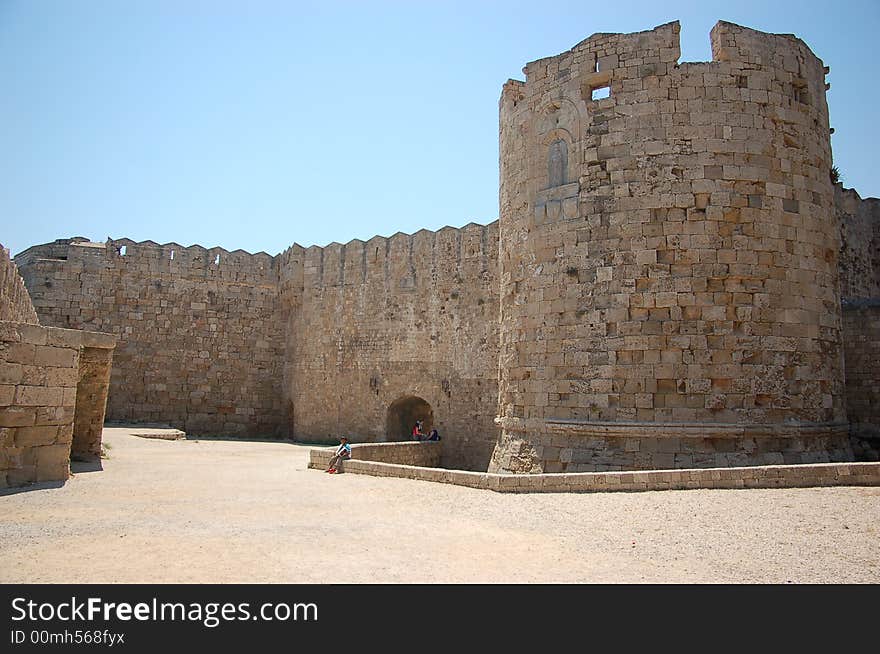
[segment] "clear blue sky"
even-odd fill
[[[77,235],[101,241],[109,237],[278,253],[294,242],[309,245],[495,220],[497,216],[497,101],[507,78],[521,79],[525,62],[563,52],[594,32],[638,32],[675,19],[682,21],[682,61],[710,60],[709,30],[719,18],[765,31],[798,34],[831,69],[829,100],[835,160],[847,185],[864,196],[880,196],[877,57],[880,11],[879,1],[587,2],[493,2],[304,2],[157,0],[0,0],[0,241],[15,253],[35,244]]]

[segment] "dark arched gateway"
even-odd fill
[[[411,433],[416,420],[421,420],[424,433],[429,433],[433,425],[433,412],[431,406],[422,398],[415,396],[404,396],[394,401],[388,408],[386,422],[386,438],[390,441],[412,440]]]

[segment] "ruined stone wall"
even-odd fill
[[[38,324],[38,319],[30,298],[16,266],[9,256],[9,251],[0,244],[0,321],[22,322],[30,324]]]
[[[119,336],[110,383],[107,419],[112,421],[168,423],[195,434],[269,436],[283,434],[285,422],[281,391],[283,347],[282,326],[277,299],[277,269],[273,258],[264,253],[256,254],[148,242],[136,243],[127,239],[96,243],[75,239],[30,248],[16,258],[43,325],[108,332]]]
[[[0,322],[0,488],[21,485],[36,481],[65,481],[68,477],[77,405],[85,416],[101,413],[107,396],[99,393],[77,398],[81,352],[86,348],[104,352],[102,358],[108,365],[115,338],[109,335],[50,328],[18,322]],[[100,430],[96,446],[100,454]]]
[[[527,64],[525,82],[507,82],[500,103],[501,304],[499,421],[504,430],[489,470],[536,472],[720,466],[852,458],[845,435],[838,271],[839,233],[834,215],[824,66],[801,41],[789,35],[770,35],[720,21],[711,32],[713,62],[679,64],[679,25],[672,23],[638,34],[596,34],[563,54]],[[610,88],[610,98],[599,98],[601,88]]]
[[[299,440],[328,440],[344,433],[366,441],[402,440],[401,433],[385,433],[389,407],[401,398],[419,397],[431,406],[434,425],[443,438],[443,465],[485,470],[499,431],[493,421],[497,402],[497,329],[498,309],[497,262],[498,224],[494,223],[415,233],[305,249],[295,245],[280,256],[283,300],[288,321],[284,398],[290,407],[292,436]]]
[[[71,445],[71,459],[89,460],[100,457],[103,430],[112,364],[113,349],[83,347],[80,353],[79,360],[73,438]]]

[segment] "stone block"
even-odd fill
[[[0,450],[0,470],[6,470],[20,467],[22,464],[22,449],[14,447],[10,439],[10,444],[3,446]]]
[[[47,335],[49,331],[47,328],[38,325],[22,324],[17,327],[20,335],[20,341],[24,343],[29,343],[35,345],[44,345],[47,341]]]
[[[21,382],[23,373],[21,364],[15,363],[0,362],[0,384],[17,384]]]
[[[75,410],[73,406],[49,406],[45,407],[37,407],[35,411],[34,421],[30,424],[41,425],[58,425],[71,424],[74,419],[74,414]]]
[[[5,427],[0,427],[0,452],[4,448],[10,448],[14,446],[14,435],[17,428]]]
[[[36,409],[29,407],[24,407],[11,406],[7,407],[0,407],[0,427],[10,427],[31,426],[35,424],[35,419]]]
[[[88,331],[81,331],[82,346],[86,348],[113,349],[116,345],[118,339],[116,335],[112,334],[92,332]]]
[[[37,386],[16,386],[15,404],[22,407],[33,406],[58,406],[62,405],[63,397],[63,388],[52,388]]]
[[[490,473],[487,473],[486,477],[486,481],[488,489],[497,492],[501,492],[501,479],[506,475]]]
[[[765,186],[766,190],[766,194],[771,197],[785,198],[788,193],[788,187],[784,185],[780,184],[767,182]]]
[[[503,492],[509,492],[516,489],[518,485],[517,479],[518,475],[506,474],[504,475],[499,475],[496,480],[497,486],[497,490]],[[490,483],[490,487],[495,484]]]
[[[35,345],[27,343],[10,343],[0,350],[0,359],[4,360],[8,363],[15,363],[29,365],[34,365]]]
[[[15,396],[16,386],[8,384],[0,384],[0,407],[6,407],[12,405]]]
[[[45,370],[46,385],[57,387],[76,387],[79,375],[77,369],[74,367],[65,368],[53,367]]]
[[[70,453],[70,448],[68,444],[58,444],[36,448],[36,481],[64,481],[69,477]]]
[[[635,254],[636,254],[636,264],[655,264],[657,261],[657,250],[637,250]]]
[[[22,379],[19,385],[36,386],[46,386],[46,372],[49,369],[43,366],[29,365],[22,365]]]
[[[62,388],[62,399],[59,406],[70,407],[74,407],[76,403],[77,393],[77,387],[75,386],[73,387],[66,387]]]
[[[15,435],[15,445],[22,448],[51,445],[56,441],[58,433],[58,426],[35,426],[33,427],[21,427],[16,430]]]
[[[66,349],[71,349],[78,351],[82,344],[83,331],[78,330],[59,328],[51,328],[46,330],[47,334],[46,342],[48,346]]]
[[[70,443],[73,441],[74,431],[74,424],[58,425],[58,434],[56,440],[57,443]],[[100,454],[101,433],[96,436],[97,440],[92,442],[91,446],[94,454]]]
[[[6,470],[7,485],[10,487],[22,486],[37,481],[37,468],[35,464],[28,464]]]
[[[4,321],[0,321],[0,344],[11,343],[16,343],[21,341],[20,328],[24,323]]]
[[[76,366],[78,355],[78,350],[64,347],[42,346],[37,346],[35,350],[34,364],[40,366],[45,366],[66,368],[70,368]]]

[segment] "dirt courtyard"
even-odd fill
[[[111,446],[102,471],[80,471],[63,486],[49,485],[0,491],[0,582],[5,583],[362,583],[572,583],[879,583],[880,573],[880,488],[753,489],[577,494],[504,494],[428,482],[347,474],[333,476],[307,468],[308,447],[287,442],[255,442],[191,439],[167,442],[134,437],[126,428],[105,428],[103,440]]]

